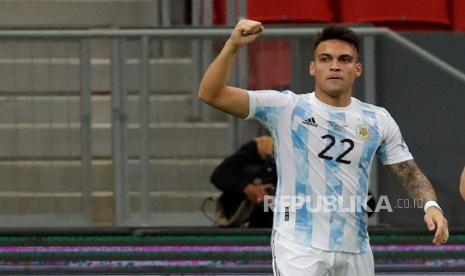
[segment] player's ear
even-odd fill
[[[315,63],[314,61],[310,61],[309,66],[309,74],[312,76],[316,75],[315,74]]]
[[[360,62],[356,64],[356,76],[359,77],[362,75],[363,67],[361,63]]]

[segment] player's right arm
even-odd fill
[[[257,21],[242,19],[237,23],[228,40],[219,54],[206,71],[200,83],[199,94],[200,99],[210,105],[218,109],[238,117],[244,118],[248,116],[249,112],[249,97],[246,90],[239,88],[226,85],[230,76],[232,67],[236,58],[237,52],[241,46],[250,43],[256,39],[262,31],[263,27],[261,23]]]

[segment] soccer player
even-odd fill
[[[362,208],[346,208],[354,198],[365,198],[367,194],[370,166],[375,155],[397,175],[413,199],[426,202],[424,220],[429,230],[436,231],[432,243],[440,245],[448,240],[448,225],[436,200],[436,194],[431,184],[415,163],[395,121],[385,109],[365,103],[351,97],[354,80],[362,74],[362,66],[360,62],[358,37],[351,29],[339,26],[329,26],[322,30],[315,42],[313,53],[314,60],[309,63],[309,73],[315,80],[315,92],[298,95],[290,91],[249,91],[227,85],[229,75],[239,48],[254,41],[264,29],[260,22],[244,19],[238,22],[220,53],[207,70],[200,84],[199,97],[207,103],[223,111],[241,118],[256,119],[269,129],[275,143],[275,154],[277,166],[278,180],[275,202],[279,208],[275,212],[272,237],[273,267],[275,275],[374,275],[374,262],[368,239],[366,211]],[[337,198],[337,206],[329,202]],[[321,208],[320,198],[324,203],[325,208]]]
[[[463,199],[465,200],[465,166],[464,168],[461,175],[460,184],[460,193]]]

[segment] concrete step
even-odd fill
[[[0,136],[4,142],[0,144],[0,159],[8,160],[27,159],[35,160],[64,158],[71,159],[80,159],[81,146],[80,139],[80,130],[78,124],[57,124],[53,122],[49,124],[34,124],[0,125]],[[149,152],[152,157],[162,158],[166,157],[173,158],[201,158],[224,157],[228,152],[231,137],[227,123],[166,123],[162,124],[151,124],[149,132],[150,141]],[[106,124],[98,125],[94,124],[92,132],[92,153],[95,158],[109,158],[111,153],[111,132],[110,125]],[[141,143],[139,130],[137,125],[129,125],[127,138],[128,143],[127,148],[130,156],[139,156]]]
[[[80,120],[80,96],[71,95],[69,96],[0,96],[0,124],[9,124],[13,125],[20,124],[44,123],[55,124],[78,123]],[[150,100],[150,122],[179,122],[192,121],[191,112],[191,106],[192,96],[187,94],[171,95],[151,95]],[[111,104],[109,95],[94,95],[92,98],[92,122],[96,124],[111,123]],[[128,98],[127,114],[128,118],[128,123],[133,124],[139,122],[139,97],[131,94]],[[205,108],[209,110],[210,117],[212,121],[226,121],[227,117],[225,113],[215,110],[205,104]],[[193,101],[199,101],[196,97]]]
[[[0,161],[0,193],[14,192],[39,193],[81,193],[81,162],[72,160],[50,161]],[[215,187],[209,181],[210,176],[215,167],[221,162],[222,158],[210,158],[208,159],[156,159],[150,160],[148,186],[150,191],[157,192],[174,190],[181,191],[216,191]],[[97,192],[110,192],[114,190],[113,181],[113,170],[111,160],[93,160],[91,190]],[[140,161],[130,159],[128,167],[128,186],[131,191],[138,192],[140,179]]]
[[[219,192],[186,191],[168,191],[164,192],[151,192],[149,200],[150,204],[149,209],[150,210],[149,221],[142,221],[139,216],[140,208],[140,194],[135,192],[130,194],[130,205],[131,213],[128,220],[128,225],[181,226],[205,226],[213,224],[202,215],[202,204],[206,198],[219,196]],[[17,192],[15,193],[0,193],[0,217],[9,217],[21,222],[21,226],[62,226],[60,215],[65,217],[69,215],[77,215],[83,212],[82,194],[78,193],[31,193]],[[92,195],[92,200],[93,206],[91,219],[94,224],[103,225],[114,225],[115,221],[113,192],[97,192]],[[28,217],[35,215],[39,216],[45,214],[54,214],[55,220],[45,220],[42,222],[35,220],[21,220],[21,216]],[[11,219],[8,221],[4,220],[0,220],[0,226],[11,226]],[[206,204],[207,210],[210,216],[213,209],[213,204]],[[159,218],[165,218],[161,222]]]
[[[80,89],[80,63],[79,59],[73,58],[38,58],[34,59],[28,58],[10,58],[0,58],[0,93],[23,93],[36,95],[53,93],[57,94],[79,93]],[[194,67],[190,58],[161,58],[161,59],[150,59],[150,90],[154,92],[189,93],[199,85],[194,77]],[[110,83],[110,73],[111,71],[109,59],[92,59],[90,73],[92,77],[91,86],[92,91],[103,92],[107,92],[111,90]],[[128,59],[124,70],[125,86],[129,91],[134,91],[139,90],[140,84],[140,70],[139,59]]]
[[[148,0],[93,0],[89,1],[77,0],[0,0],[1,9],[0,14],[1,21],[0,28],[130,28],[150,28],[158,26],[162,20],[160,17],[161,13],[160,1]],[[177,25],[186,24],[186,6],[187,4],[185,0],[169,0],[169,12],[161,14],[172,25]]]
[[[186,191],[170,190],[172,191],[154,192],[150,192],[150,206],[149,210],[153,213],[182,212],[201,212],[201,205],[206,198],[218,196],[221,193],[217,191]],[[140,209],[140,193],[131,193],[131,208],[134,213],[137,213]]]
[[[113,28],[124,27],[154,27],[159,19],[157,18],[155,1],[147,0],[99,0],[85,1],[73,0],[69,1],[59,0],[17,0],[13,1],[7,0],[1,0],[0,5],[3,7],[0,10],[1,28],[96,28],[109,27]]]

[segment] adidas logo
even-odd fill
[[[318,125],[315,120],[314,117],[311,117],[302,121],[303,124],[312,126],[317,127],[318,127]]]

